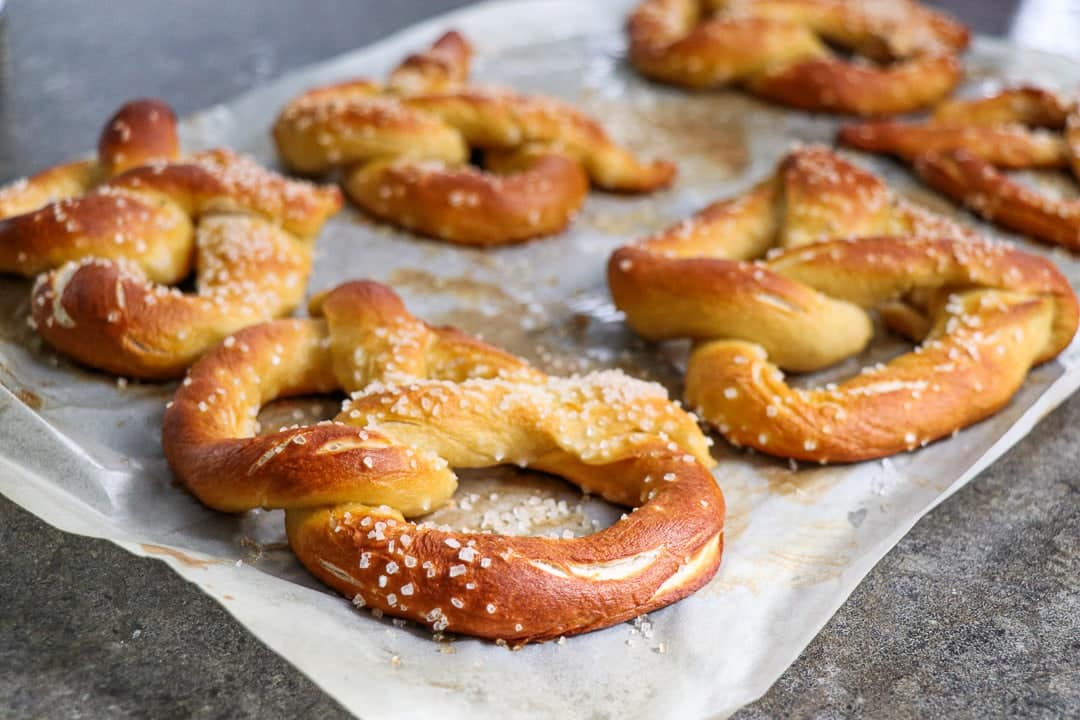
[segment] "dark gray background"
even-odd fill
[[[774,688],[739,717],[803,717],[1080,716],[1080,448],[1076,447],[1080,395],[1044,420],[1025,441],[924,520],[880,563]],[[109,543],[63,534],[0,497],[0,716],[207,718],[310,716],[345,717],[345,712],[293,668],[243,630],[221,607],[156,561],[136,558]],[[0,182],[19,176],[91,148],[102,119],[130,96],[161,95],[184,114],[230,97],[289,69],[367,44],[419,19],[467,3],[453,0],[421,1],[115,0],[10,0],[0,45]],[[1006,34],[1016,3],[957,0],[943,3],[981,32]]]

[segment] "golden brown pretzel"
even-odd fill
[[[686,401],[733,443],[800,460],[853,461],[889,455],[924,444],[988,416],[1009,401],[1033,365],[1053,358],[1069,344],[1077,328],[1078,302],[1066,278],[1048,260],[972,239],[949,222],[914,212],[891,197],[881,181],[821,148],[806,148],[783,159],[777,176],[738,198],[714,204],[690,220],[613,254],[607,274],[614,299],[632,328],[649,340],[689,337],[696,341],[687,369]],[[845,382],[810,391],[788,387],[780,370],[818,370],[860,352],[872,336],[873,326],[867,310],[881,309],[888,324],[922,345],[914,351]]]
[[[288,180],[226,150],[205,151],[183,160],[177,158],[174,116],[167,107],[157,101],[139,101],[124,107],[105,127],[97,160],[65,165],[0,190],[0,208],[13,214],[0,220],[0,271],[39,276],[33,292],[32,322],[48,343],[82,363],[124,375],[152,379],[176,376],[208,348],[241,327],[290,312],[303,296],[314,237],[328,216],[341,206],[339,191]],[[194,268],[196,292],[188,295],[167,287],[183,280]]]
[[[547,639],[603,627],[674,602],[697,589],[715,574],[722,548],[724,499],[706,467],[714,463],[694,419],[668,400],[662,388],[611,371],[573,378],[549,378],[520,360],[454,330],[431,327],[409,315],[393,291],[370,281],[344,284],[313,302],[313,320],[280,320],[242,330],[196,363],[166,412],[163,427],[164,451],[177,477],[205,504],[224,511],[283,506],[291,547],[312,573],[359,604],[450,631],[515,642]],[[639,509],[598,534],[570,540],[443,531],[407,520],[431,511],[449,498],[456,486],[453,467],[482,467],[511,462],[562,475],[588,491]],[[353,392],[334,421],[252,437],[258,407],[279,396],[340,390]]]
[[[912,0],[643,0],[628,19],[630,62],[642,73],[657,80],[697,89],[738,83],[763,98],[806,110],[871,115],[908,112],[931,104],[952,92],[963,74],[956,54],[967,46],[970,34],[961,24]],[[865,58],[887,64],[879,66],[849,62],[836,57],[826,43],[837,45]]]
[[[518,242],[563,230],[584,201],[590,182],[604,189],[626,192],[647,192],[669,184],[674,176],[674,166],[664,162],[643,163],[612,141],[597,122],[568,105],[551,99],[467,86],[469,46],[459,33],[449,32],[426,53],[412,56],[393,72],[387,85],[360,79],[307,91],[285,106],[274,127],[274,138],[284,163],[293,171],[318,175],[342,168],[347,195],[370,214],[422,234],[463,244],[492,245]],[[471,150],[483,152],[482,169],[469,164]]]
[[[928,121],[917,123],[879,122],[856,124],[840,129],[840,143],[866,151],[892,154],[909,161],[926,183],[967,206],[981,216],[1011,230],[1073,249],[1080,249],[1080,200],[1052,197],[1010,179],[999,169],[1054,168],[1070,169],[1080,181],[1080,102],[1034,87],[1018,87],[976,100],[956,100],[942,104]]]

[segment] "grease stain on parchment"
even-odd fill
[[[463,301],[492,303],[498,306],[510,306],[519,305],[520,301],[515,298],[499,284],[485,282],[469,276],[441,276],[426,270],[415,268],[400,268],[390,273],[387,283],[398,290],[402,289],[416,293],[449,295]]]
[[[171,557],[187,567],[204,569],[214,565],[218,565],[225,564],[225,560],[197,558],[182,551],[176,549],[154,544],[148,544],[144,543],[139,545],[143,551],[150,555],[163,556]]]
[[[944,196],[924,187],[915,185],[897,189],[897,194],[911,203],[921,208],[954,220],[967,221],[967,215],[960,207],[950,201]]]
[[[31,409],[31,410],[38,411],[42,408],[43,402],[42,397],[28,389],[23,388],[18,390],[14,393],[16,397]]]
[[[843,480],[841,471],[831,472],[829,468],[816,468],[798,471],[763,464],[755,467],[752,472],[730,472],[727,466],[721,465],[715,473],[726,502],[725,539],[728,543],[743,534],[748,527],[754,514],[760,511],[761,506],[773,500],[779,499],[804,505],[814,505],[823,501],[824,497]],[[726,454],[736,452],[729,448],[722,448],[721,453]],[[725,441],[717,438],[717,447]]]
[[[722,562],[719,574],[700,592],[709,596],[721,596],[737,588],[745,589],[756,595],[778,587],[798,588],[813,585],[839,578],[849,566],[857,545],[855,538],[856,529],[847,521],[808,523],[747,558],[741,558],[737,565]]]
[[[609,92],[586,88],[578,95],[578,103],[581,108],[601,120],[607,130],[622,143],[645,158],[679,159],[680,180],[696,184],[720,181],[735,178],[750,164],[750,151],[745,119],[751,106],[760,113],[761,104],[738,93],[721,91],[707,94],[679,97],[678,111],[661,96],[630,91],[619,97],[611,97]]]
[[[515,297],[501,285],[466,276],[438,276],[420,268],[397,269],[388,276],[388,283],[396,289],[410,295],[451,296],[456,302],[452,306],[426,314],[424,319],[434,324],[448,324],[529,362],[545,372],[561,375],[616,368],[643,379],[659,381],[671,390],[679,382],[678,376],[663,358],[657,358],[652,346],[633,335],[624,324],[622,314],[615,309],[605,290],[580,292],[562,301],[542,304],[528,297]]]

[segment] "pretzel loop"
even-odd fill
[[[552,638],[602,627],[673,602],[705,583],[716,570],[722,547],[723,498],[706,466],[713,464],[705,441],[692,418],[669,402],[662,388],[611,372],[570,379],[550,378],[517,359],[449,328],[432,328],[408,314],[395,294],[379,284],[354,281],[314,300],[312,310],[324,319],[276,321],[242,330],[196,364],[165,415],[163,433],[165,453],[176,475],[204,504],[226,511],[282,506],[291,546],[312,573],[359,603],[448,630],[517,642]],[[426,513],[448,500],[457,485],[451,467],[482,467],[514,462],[557,474],[611,501],[641,508],[601,533],[571,540],[448,532],[406,520]],[[258,407],[276,397],[337,389],[353,393],[335,421],[253,437]]]
[[[324,221],[341,206],[339,191],[285,179],[227,150],[210,150],[179,160],[172,111],[158,101],[137,101],[122,108],[103,130],[98,159],[62,166],[0,190],[0,209],[15,214],[0,221],[0,270],[38,277],[33,292],[31,321],[48,343],[80,362],[123,375],[154,379],[179,375],[194,359],[235,330],[291,311],[302,297],[311,262],[311,246]],[[181,282],[195,268],[195,293],[182,293],[166,286]]]
[[[1068,282],[1048,260],[969,238],[947,221],[935,219],[892,198],[881,181],[819,148],[796,151],[783,160],[776,176],[740,198],[714,204],[689,221],[612,255],[608,280],[616,303],[636,331],[650,339],[690,337],[696,340],[687,368],[686,399],[732,442],[782,456],[823,462],[863,460],[914,448],[988,416],[1010,400],[1032,366],[1055,357],[1069,344],[1077,328],[1077,300]],[[921,344],[915,351],[865,371],[856,378],[818,390],[793,389],[784,382],[781,369],[813,372],[859,353],[873,335],[873,309],[880,309],[887,324]]]
[[[675,167],[665,162],[644,163],[613,142],[595,121],[567,105],[553,100],[467,86],[469,46],[457,32],[444,35],[429,52],[410,57],[391,74],[389,84],[355,80],[310,90],[287,104],[274,126],[274,138],[285,165],[295,171],[314,175],[343,169],[345,191],[359,205],[374,216],[430,236],[465,244],[490,245],[518,242],[562,230],[582,205],[590,182],[608,190],[645,193],[670,183]],[[480,168],[468,165],[475,151],[483,155]]]
[[[767,99],[807,110],[871,115],[905,112],[924,107],[951,93],[963,74],[956,53],[967,47],[968,30],[954,21],[911,0],[892,2],[849,2],[841,0],[645,0],[633,11],[628,23],[631,62],[643,74],[662,81],[699,89],[737,83]],[[840,60],[826,44],[835,44],[864,57],[888,65],[872,66]]]

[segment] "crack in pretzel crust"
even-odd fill
[[[732,443],[799,460],[843,462],[882,457],[923,445],[993,414],[1010,400],[1033,365],[1052,359],[1068,345],[1077,329],[1078,301],[1067,280],[1049,260],[977,239],[958,225],[911,208],[891,195],[884,183],[823,148],[798,149],[783,160],[777,173],[742,197],[716,202],[694,217],[637,243],[616,250],[609,263],[608,278],[613,297],[634,330],[649,340],[689,337],[696,341],[687,368],[686,401]],[[855,378],[814,390],[793,389],[784,380],[782,369],[803,372],[825,368],[862,351],[873,334],[871,310],[878,309],[887,325],[921,345],[886,364],[868,368]]]
[[[311,573],[358,604],[429,625],[435,632],[450,631],[516,643],[549,639],[605,627],[675,602],[696,590],[716,573],[722,550],[724,499],[708,468],[714,464],[695,418],[670,401],[662,387],[610,371],[568,378],[549,377],[516,358],[451,328],[432,327],[411,316],[389,287],[358,280],[314,299],[311,320],[279,320],[241,330],[195,364],[164,415],[162,440],[166,456],[177,478],[208,507],[232,513],[260,507],[285,509],[289,545]],[[448,501],[457,486],[451,467],[486,467],[511,462],[558,475],[611,502],[637,508],[610,527],[587,537],[558,539],[447,531],[412,521]],[[258,408],[277,397],[337,391],[352,393],[335,420],[254,437]]]
[[[242,327],[291,312],[302,299],[315,238],[326,219],[341,207],[338,189],[289,180],[225,149],[211,150],[181,159],[176,138],[176,121],[171,109],[158,100],[138,100],[122,107],[100,135],[98,158],[60,166],[0,190],[0,271],[38,277],[33,291],[31,322],[50,345],[82,363],[122,375],[154,380],[177,376],[208,348]],[[194,270],[195,293],[183,293],[174,287]]]
[[[981,99],[948,101],[937,108],[929,120],[922,122],[874,122],[849,125],[841,129],[838,139],[842,144],[865,151],[895,155],[910,163],[927,184],[966,206],[980,216],[1003,227],[1057,245],[1080,251],[1080,199],[1056,198],[1013,180],[1002,170],[1058,168],[1071,171],[1076,180],[1080,181],[1080,101],[1035,87],[1027,86],[1008,89]]]
[[[699,89],[737,84],[766,99],[805,110],[865,115],[896,114],[928,106],[951,93],[963,75],[958,55],[970,42],[967,29],[952,19],[913,0],[645,0],[632,13],[627,23],[630,62],[644,75],[663,82]],[[878,64],[840,59],[828,46],[836,45],[861,58]]]
[[[391,75],[386,85],[367,80],[353,80],[310,90],[291,101],[280,113],[272,133],[283,163],[297,173],[322,174],[340,170],[347,195],[370,215],[418,233],[456,243],[481,246],[514,243],[562,231],[581,207],[591,183],[606,190],[632,193],[651,192],[672,182],[676,167],[667,161],[643,162],[613,141],[596,121],[565,103],[553,99],[467,85],[471,49],[460,33],[448,32],[426,52],[408,57]],[[468,164],[474,151],[482,154],[482,168]]]

